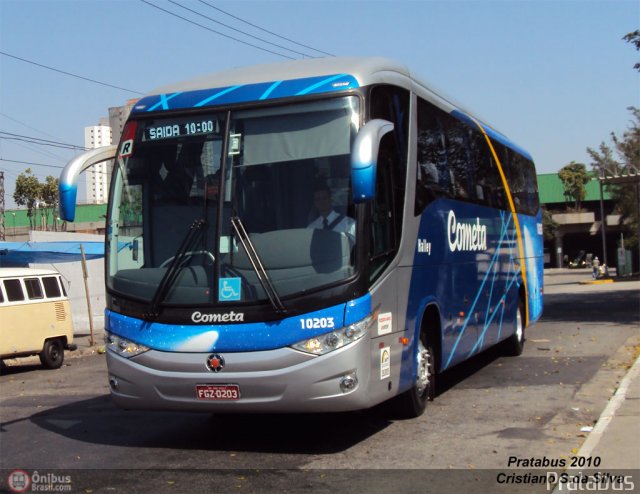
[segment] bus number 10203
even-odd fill
[[[301,329],[331,329],[335,328],[334,317],[323,317],[321,318],[310,318],[300,319]]]

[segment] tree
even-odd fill
[[[27,168],[24,172],[20,174],[17,178],[13,196],[14,200],[18,206],[26,206],[30,225],[30,228],[35,229],[38,224],[38,210],[41,214],[42,227],[47,229],[50,221],[55,231],[57,227],[55,213],[58,209],[59,201],[58,188],[59,180],[51,176],[47,176],[44,183],[40,182],[37,177],[33,174],[31,169]]]
[[[600,144],[599,151],[589,148],[587,150],[593,160],[591,166],[595,169],[606,169],[609,176],[623,174],[640,167],[640,108],[630,107],[633,119],[630,125],[620,138],[615,133],[611,133],[611,138],[619,160],[614,159],[614,149],[603,142]],[[615,210],[621,217],[625,232],[625,244],[632,247],[638,245],[638,203],[639,199],[637,190],[639,186],[633,183],[628,184],[608,185],[607,189],[615,204]]]
[[[636,30],[636,31],[626,34],[622,39],[626,41],[635,45],[636,49],[636,50],[640,50],[640,30]],[[640,61],[633,66],[636,70],[640,71]]]
[[[43,203],[43,208],[45,216],[45,225],[49,224],[49,219],[51,219],[51,223],[54,231],[57,231],[57,215],[56,211],[58,210],[59,202],[59,195],[58,191],[59,179],[55,178],[52,176],[47,176],[44,183],[41,183],[41,195]]]
[[[38,202],[41,198],[41,185],[36,176],[32,172],[30,168],[28,168],[23,172],[17,178],[13,196],[15,203],[19,206],[26,206],[28,211],[27,212],[31,228],[35,228],[36,224],[36,210]]]
[[[558,175],[563,184],[565,197],[568,201],[572,198],[575,202],[575,209],[580,210],[581,202],[585,199],[586,193],[585,185],[591,180],[591,176],[587,170],[586,165],[573,161],[562,168],[558,173]]]

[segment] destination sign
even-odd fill
[[[216,135],[220,134],[220,128],[217,120],[209,118],[193,118],[172,119],[165,119],[158,121],[154,121],[144,128],[144,141],[153,141],[209,134]]]

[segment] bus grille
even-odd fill
[[[66,320],[66,312],[64,306],[64,304],[60,302],[56,302],[55,305],[56,320],[61,322]]]

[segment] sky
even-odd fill
[[[42,182],[47,175],[58,176],[63,166],[80,151],[36,145],[15,138],[25,136],[84,146],[84,127],[98,124],[108,110],[159,86],[234,67],[321,55],[319,51],[338,56],[383,56],[402,62],[421,78],[480,117],[532,154],[539,173],[553,173],[574,160],[588,165],[591,161],[586,149],[610,141],[610,132],[621,135],[632,121],[628,106],[640,106],[640,73],[632,67],[640,60],[640,52],[621,38],[640,27],[640,0],[261,0],[0,0],[0,169],[5,175],[5,209],[16,207],[12,197],[16,177],[29,167]],[[92,82],[34,65],[36,63],[99,82]],[[162,11],[149,3],[209,28],[200,27]],[[256,26],[289,40],[269,34]]]

